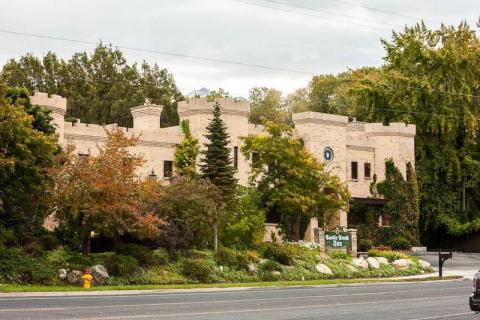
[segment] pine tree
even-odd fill
[[[409,207],[409,211],[410,215],[409,219],[410,221],[410,232],[412,236],[412,240],[416,240],[414,244],[417,245],[419,244],[419,217],[420,213],[419,204],[419,194],[416,171],[413,167],[411,162],[408,162],[406,168],[406,177],[407,199],[407,203]]]
[[[230,156],[230,150],[228,147],[229,142],[229,137],[225,123],[221,118],[220,104],[217,101],[214,106],[213,117],[206,129],[208,133],[204,136],[209,140],[205,145],[205,149],[202,153],[202,158],[200,168],[202,178],[207,179],[218,188],[224,201],[228,202],[232,197],[236,188],[237,180],[234,176],[235,171]],[[213,222],[214,244],[214,250],[217,251],[218,245],[218,229],[219,217]]]
[[[208,139],[208,143],[205,144],[205,150],[202,151],[202,158],[200,168],[202,177],[211,181],[220,191],[225,201],[230,200],[235,190],[237,181],[234,176],[235,170],[232,165],[232,161],[230,155],[230,150],[228,146],[229,142],[229,137],[225,123],[221,118],[220,104],[217,101],[214,106],[213,117],[206,129],[208,133],[204,136]]]

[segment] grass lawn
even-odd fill
[[[268,282],[234,283],[195,284],[160,285],[136,285],[114,286],[94,286],[89,289],[84,289],[79,286],[57,286],[35,285],[18,285],[0,284],[0,292],[8,293],[17,292],[60,292],[83,291],[100,291],[123,290],[151,290],[174,289],[219,288],[244,287],[259,287],[282,286],[296,286],[350,284],[393,282],[418,281],[451,280],[462,278],[458,276],[447,276],[442,278],[434,277],[415,279],[397,279],[387,278],[383,279],[379,278],[375,279],[328,279],[305,281],[284,281]]]

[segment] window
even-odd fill
[[[357,180],[358,178],[358,162],[354,161],[352,161],[351,164],[351,179],[353,180]]]
[[[238,147],[236,146],[234,146],[234,155],[233,160],[234,168],[237,169],[238,167]]]
[[[164,161],[164,172],[163,176],[166,178],[168,178],[172,177],[173,173],[173,161],[169,161],[168,160]]]
[[[371,179],[371,164],[369,163],[364,163],[364,177],[369,179],[370,177]]]
[[[252,165],[253,164],[257,163],[260,159],[260,156],[258,152],[253,151],[251,157],[252,161]]]

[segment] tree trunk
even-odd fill
[[[462,212],[465,213],[466,209],[466,177],[463,177],[462,186]]]
[[[300,239],[300,218],[301,217],[297,216],[294,223],[293,228],[293,235],[294,241],[299,241]]]
[[[215,223],[213,224],[214,244],[214,252],[217,253],[218,247],[218,232],[217,223]]]
[[[91,231],[87,230],[83,232],[82,247],[82,253],[86,255],[90,254],[91,248],[91,243],[90,232]]]

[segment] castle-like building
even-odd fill
[[[350,121],[349,117],[315,112],[305,112],[292,115],[296,135],[304,141],[307,149],[318,159],[325,162],[328,169],[346,183],[354,202],[371,198],[369,187],[375,174],[379,182],[385,178],[385,160],[392,159],[405,177],[406,165],[410,161],[414,166],[414,140],[416,129],[415,125],[400,123],[391,123],[387,126],[380,123],[366,123],[355,121]],[[164,179],[171,177],[174,170],[173,163],[176,144],[182,142],[183,136],[179,126],[160,128],[160,116],[164,107],[147,102],[143,105],[131,108],[133,120],[133,128],[120,128],[128,135],[140,136],[140,142],[131,151],[142,155],[147,162],[139,173],[141,178],[151,175]],[[45,93],[36,92],[30,97],[31,103],[50,110],[62,144],[72,143],[79,154],[96,154],[98,145],[106,141],[106,130],[117,125],[113,124],[104,126],[77,122],[65,122],[64,117],[67,105],[66,99],[56,95],[49,96]],[[222,110],[222,117],[226,124],[230,138],[231,153],[239,183],[247,185],[250,169],[250,165],[240,152],[241,137],[258,134],[263,131],[263,126],[248,123],[250,104],[245,101],[235,101],[231,99],[218,99]],[[198,138],[202,147],[205,142],[204,135],[212,113],[214,102],[209,102],[203,97],[177,103],[180,120],[189,120],[192,135]],[[339,212],[337,223],[342,226],[348,226],[347,212]],[[307,231],[306,239],[312,238],[316,222],[314,220]]]

